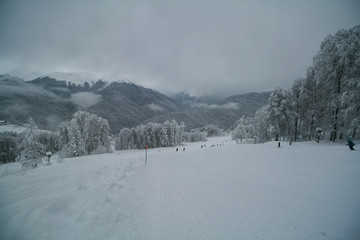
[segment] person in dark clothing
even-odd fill
[[[345,145],[349,146],[350,150],[356,150],[352,147],[355,145],[351,139],[349,138],[347,138],[348,143]]]

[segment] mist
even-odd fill
[[[2,35],[0,42],[0,73],[8,72],[20,66],[26,66],[42,72],[88,72],[101,76],[116,76],[126,78],[135,83],[169,94],[186,90],[195,92],[199,95],[208,94],[228,95],[247,92],[272,90],[276,87],[289,88],[294,79],[305,77],[307,67],[312,64],[312,57],[317,53],[321,42],[327,35],[336,33],[340,29],[347,29],[360,24],[360,3],[356,1],[339,1],[331,0],[309,1],[146,1],[45,1],[20,1],[0,1],[0,31]]]

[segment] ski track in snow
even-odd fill
[[[227,137],[209,138],[205,148],[199,148],[203,143],[186,144],[186,150],[179,146],[179,153],[173,148],[148,149],[148,164],[144,165],[145,150],[117,151],[113,153],[68,159],[63,162],[41,167],[27,172],[0,177],[0,239],[185,239],[360,239],[360,151],[350,151],[344,146],[328,144],[296,143],[292,146],[283,143],[281,148],[277,148],[277,143],[255,144],[236,144]]]

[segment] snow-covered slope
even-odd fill
[[[202,149],[203,143],[188,144],[177,153],[174,148],[150,149],[147,154],[148,162],[144,165],[145,151],[120,151],[108,154],[67,159],[62,163],[57,163],[53,158],[51,166],[43,166],[22,174],[10,175],[0,178],[0,206],[1,239],[178,239],[307,239],[359,239],[360,233],[360,188],[360,151],[348,151],[347,146],[310,143],[296,143],[292,146],[283,143],[281,148],[277,148],[277,143],[244,145],[236,144],[225,137],[210,139]]]
[[[8,74],[12,76],[20,78],[25,80],[26,81],[30,81],[41,76],[43,73],[40,72],[36,70],[26,67],[19,67],[15,69],[14,69],[7,73]]]
[[[83,85],[86,81],[91,86],[99,80],[103,80],[108,85],[114,82],[129,82],[127,75],[103,74],[98,74],[87,72],[77,72],[59,71],[46,73],[42,73],[36,70],[32,69],[28,67],[19,67],[6,73],[11,76],[20,78],[26,81],[31,81],[37,78],[41,78],[48,77],[56,79],[56,80],[70,82],[76,85]]]

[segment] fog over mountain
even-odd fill
[[[146,88],[125,80],[110,83],[100,80],[90,86],[87,82],[79,85],[69,82],[48,77],[42,77],[29,81],[8,75],[0,75],[0,105],[0,119],[13,123],[23,124],[30,115],[41,128],[55,130],[62,121],[69,120],[74,112],[79,109],[84,109],[108,120],[113,134],[117,134],[123,127],[133,127],[143,123],[152,122],[161,122],[171,119],[185,122],[187,130],[210,124],[216,124],[225,130],[243,115],[252,116],[259,107],[267,103],[270,93],[252,93],[241,95],[237,95],[214,102],[218,97],[190,97],[193,101],[182,100],[178,98],[171,98],[155,90]]]

